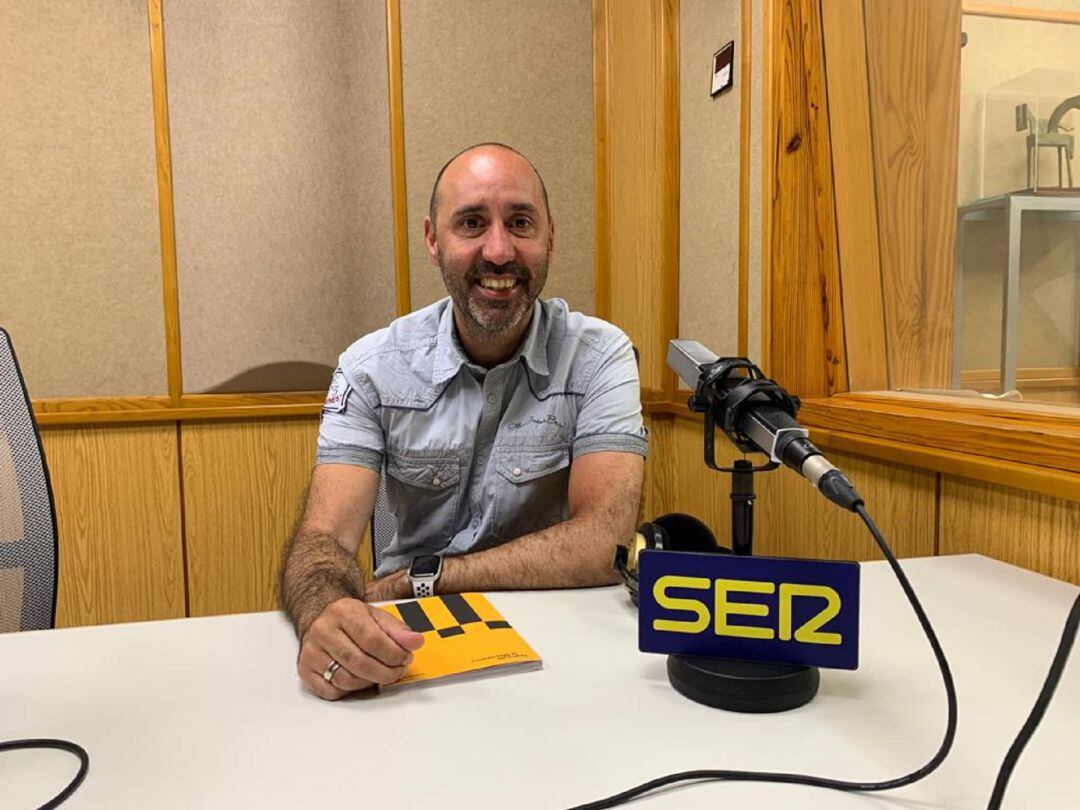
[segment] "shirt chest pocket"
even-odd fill
[[[390,453],[387,457],[386,465],[388,498],[397,520],[398,536],[405,546],[440,550],[448,544],[453,535],[456,522],[460,485],[460,470],[458,457],[418,457]]]
[[[500,539],[511,539],[546,528],[569,518],[568,491],[570,456],[569,443],[538,447],[514,447],[496,448],[492,457],[495,473],[492,477],[495,532]]]

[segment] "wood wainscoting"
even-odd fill
[[[180,425],[180,437],[190,615],[199,616],[278,608],[277,579],[284,547],[299,518],[314,462],[318,422],[308,417],[285,420],[250,420]]]
[[[317,417],[181,424],[107,425],[47,428],[42,435],[55,492],[61,545],[58,627],[275,609],[277,572],[284,546],[300,514],[314,459]],[[829,458],[851,476],[895,553],[903,557],[976,552],[1080,584],[1080,501],[1052,497],[830,449]],[[880,559],[879,552],[857,518],[836,508],[790,471],[780,470],[757,477],[755,551],[779,556],[863,560]],[[658,412],[646,416],[652,435],[641,514],[645,520],[670,512],[692,513],[711,527],[723,543],[730,543],[729,480],[703,464],[702,421],[695,415]],[[738,455],[723,438],[717,440],[718,462],[729,463]],[[369,544],[365,539],[358,560],[367,577],[371,570]]]
[[[943,474],[941,478],[940,518],[940,554],[978,553],[1051,576],[1080,584],[1080,501],[1060,499],[1034,492],[1015,489]]]
[[[60,541],[57,626],[63,627],[277,609],[277,577],[283,550],[300,516],[316,453],[317,416],[208,422],[49,427],[41,432],[54,490]],[[372,574],[370,536],[366,536],[357,559],[366,578]]]
[[[180,437],[190,616],[196,616],[278,609],[278,575],[286,542],[291,538],[303,509],[314,464],[319,420],[313,417],[181,424]],[[357,560],[366,579],[372,573],[370,538],[365,535]]]
[[[144,425],[61,427],[42,430],[42,441],[53,486],[60,543],[60,556],[57,623],[61,627],[186,616],[180,491],[175,425]]]
[[[828,457],[852,479],[893,551],[901,558],[945,554],[978,553],[1080,585],[1080,500],[1055,497],[828,448]],[[812,489],[808,482],[784,469],[757,476],[755,552],[767,555],[866,561],[882,558],[872,538],[855,515],[840,510]],[[702,418],[674,411],[651,413],[651,438],[646,519],[674,511],[689,513],[705,521],[725,545],[730,543],[729,477],[708,469],[702,461]],[[728,440],[717,437],[717,462],[725,465],[737,456]]]
[[[812,489],[808,482],[785,469],[756,475],[754,552],[776,556],[860,560],[883,558],[857,516],[837,508]],[[703,423],[699,416],[654,415],[650,453],[654,457],[651,500],[652,517],[669,512],[682,512],[694,515],[709,525],[722,543],[730,546],[730,476],[707,469],[703,460]],[[894,552],[900,557],[930,556],[935,553],[936,519],[936,473],[840,453],[829,453],[830,460],[852,477]],[[724,467],[741,456],[721,434],[716,441],[717,463]]]

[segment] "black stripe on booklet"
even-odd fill
[[[415,632],[427,632],[435,629],[433,624],[417,601],[410,602],[402,603],[396,606],[403,620],[409,628]]]
[[[464,598],[461,594],[452,594],[439,597],[443,602],[456,621],[460,624],[467,624],[481,621],[480,617]]]

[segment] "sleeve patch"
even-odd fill
[[[352,390],[344,375],[343,371],[339,368],[334,373],[323,408],[323,413],[341,414],[347,409],[348,397]]]

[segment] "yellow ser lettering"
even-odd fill
[[[679,598],[668,595],[667,589],[682,588],[697,590],[709,590],[710,580],[706,578],[668,575],[658,578],[653,588],[653,595],[658,605],[665,609],[675,611],[686,611],[695,615],[696,619],[689,621],[681,621],[666,619],[653,619],[653,630],[661,631],[692,634],[700,633],[708,627],[710,618],[707,606],[697,599]]]
[[[719,635],[745,638],[770,639],[775,638],[775,631],[767,627],[756,627],[731,624],[728,620],[729,615],[742,615],[764,617],[769,616],[769,606],[764,604],[744,603],[728,601],[730,593],[741,593],[772,594],[775,590],[775,583],[748,580],[716,579],[715,584],[715,633]]]
[[[813,644],[838,645],[842,643],[842,634],[831,632],[818,632],[820,628],[837,616],[841,607],[841,600],[837,592],[829,586],[788,583],[782,583],[779,592],[779,639],[786,641],[792,639],[792,601],[798,597],[814,597],[827,600],[824,608],[812,618],[795,630],[794,639],[798,642]]]

